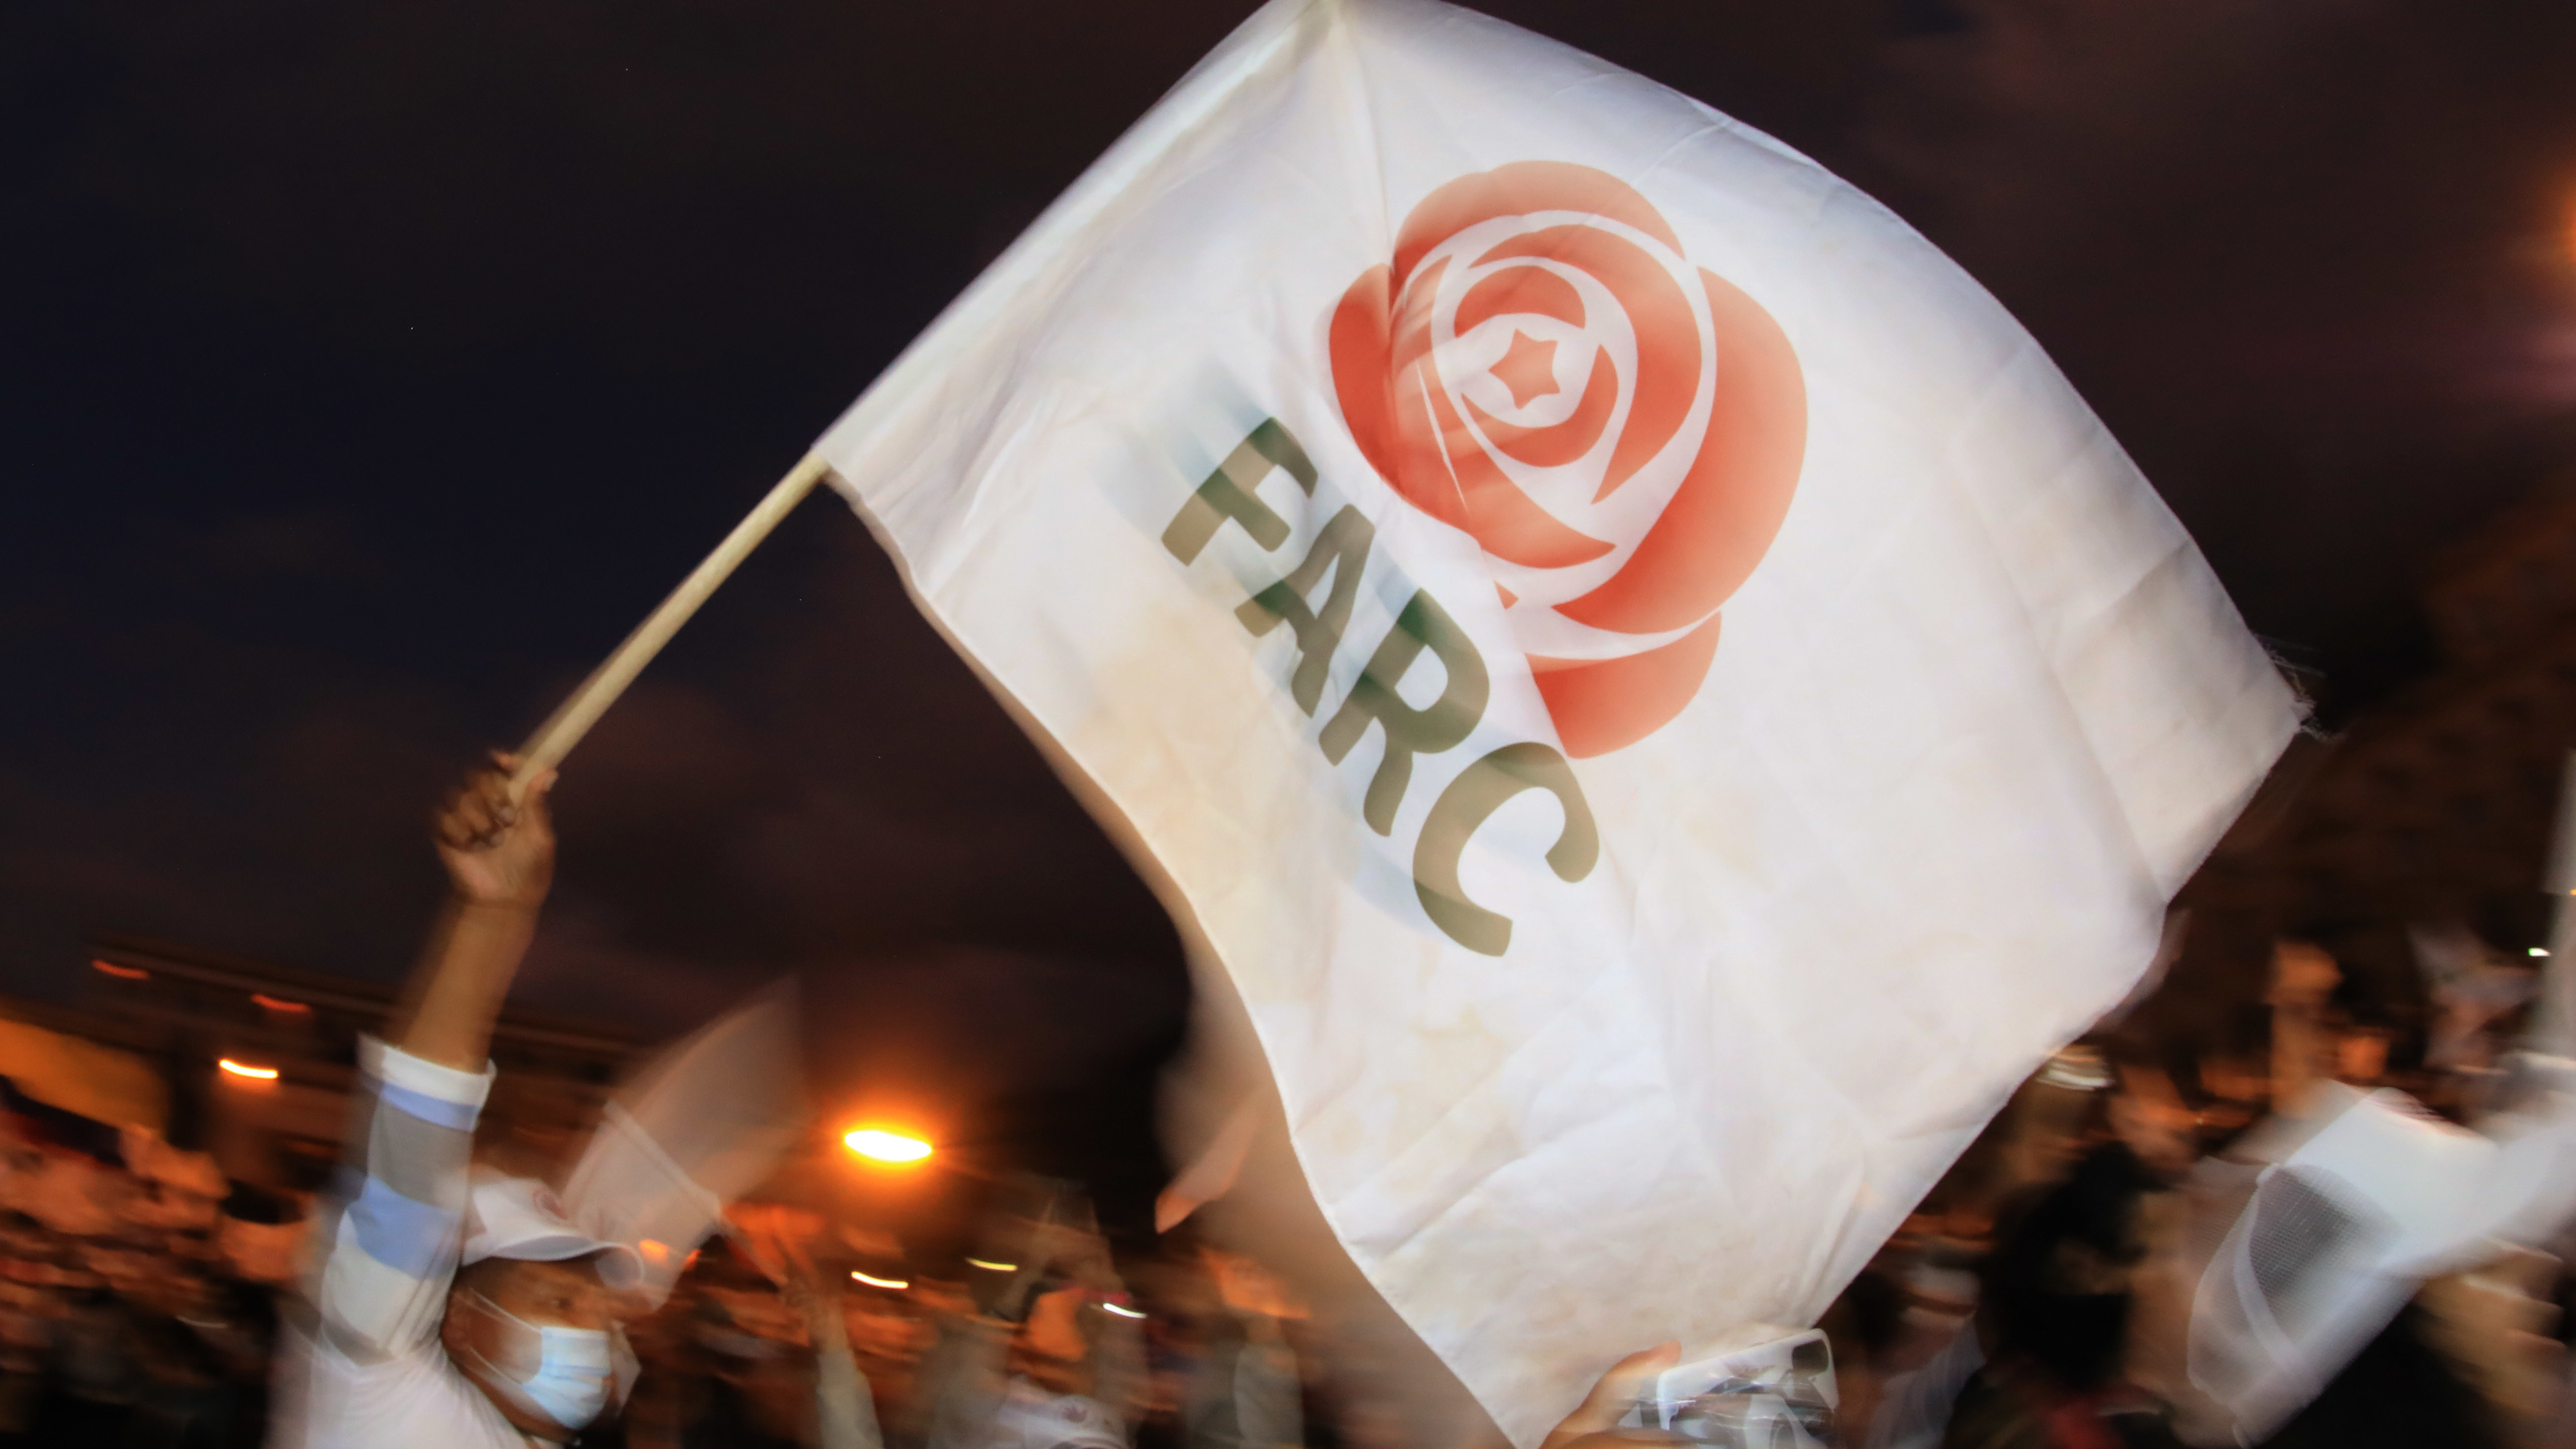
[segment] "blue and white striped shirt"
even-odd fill
[[[271,1449],[523,1449],[529,1442],[447,1358],[438,1335],[463,1243],[473,1132],[494,1074],[457,1072],[367,1037],[360,1042],[361,1092],[334,1200],[314,1226],[315,1259],[303,1275],[304,1300],[290,1316],[279,1362],[278,1410],[269,1436]]]

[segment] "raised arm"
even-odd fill
[[[787,1298],[804,1316],[816,1365],[816,1433],[819,1449],[882,1449],[882,1435],[875,1416],[871,1386],[858,1368],[847,1337],[840,1279],[837,1274],[824,1271],[801,1252],[791,1254]]]
[[[476,773],[451,797],[436,819],[435,840],[452,885],[389,1035],[390,1044],[411,1056],[462,1072],[481,1072],[487,1062],[491,1029],[534,932],[538,912],[552,880],[555,844],[547,806],[553,772],[538,776],[520,800],[512,801],[507,780],[515,758],[496,752],[493,767]]]
[[[486,770],[469,779],[438,815],[433,834],[452,889],[387,1042],[361,1041],[360,1121],[335,1201],[325,1210],[320,1252],[306,1282],[332,1352],[364,1361],[429,1349],[435,1341],[461,1245],[474,1128],[491,1081],[487,1053],[491,1026],[533,930],[536,909],[552,872],[553,847],[541,782],[521,806],[510,806],[500,771]]]

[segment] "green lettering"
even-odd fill
[[[1185,503],[1161,536],[1165,548],[1184,564],[1192,563],[1227,519],[1233,519],[1265,550],[1276,550],[1290,535],[1290,525],[1258,498],[1253,489],[1274,466],[1286,470],[1309,497],[1313,492],[1319,475],[1303,448],[1276,418],[1266,419],[1226,456]]]
[[[1409,781],[1412,756],[1442,752],[1460,744],[1475,727],[1488,700],[1490,677],[1474,644],[1426,591],[1417,590],[1318,739],[1326,758],[1337,765],[1364,734],[1372,718],[1384,727],[1385,752],[1364,797],[1363,817],[1380,835],[1390,835],[1394,817]],[[1446,673],[1441,695],[1431,706],[1418,710],[1402,700],[1396,685],[1427,645]]]
[[[1508,799],[1530,789],[1546,789],[1558,797],[1565,817],[1559,837],[1545,857],[1557,877],[1570,883],[1586,878],[1598,861],[1599,831],[1569,764],[1555,748],[1535,743],[1516,743],[1499,748],[1472,764],[1445,788],[1433,807],[1416,844],[1414,874],[1418,898],[1433,922],[1455,941],[1473,951],[1500,957],[1508,948],[1512,927],[1510,919],[1468,900],[1457,875],[1465,847],[1477,829]]]
[[[1344,505],[1322,529],[1303,562],[1285,578],[1264,589],[1236,611],[1241,623],[1258,638],[1285,620],[1293,629],[1300,659],[1291,680],[1291,695],[1303,713],[1314,714],[1332,659],[1347,626],[1374,536],[1373,524],[1354,506]],[[1327,568],[1332,570],[1331,588],[1321,610],[1310,608],[1308,597]]]

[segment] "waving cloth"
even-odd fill
[[[935,621],[1049,747],[1238,988],[1277,1080],[1306,1178],[1353,1260],[1519,1442],[1531,1444],[1618,1353],[1751,1321],[1810,1322],[2029,1069],[2120,998],[2155,953],[2163,909],[2294,731],[2294,703],[2176,520],[2029,337],[1978,286],[1892,215],[1805,159],[1688,98],[1500,23],[1422,0],[1277,0],[1248,20],[1064,195],[859,401],[819,446]]]

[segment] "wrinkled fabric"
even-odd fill
[[[1749,1322],[1810,1323],[2032,1067],[2124,996],[2155,953],[2164,909],[2297,727],[2293,700],[2173,515],[2026,333],[1982,289],[1893,215],[1804,158],[1698,102],[1502,23],[1423,0],[1275,0],[1201,63],[969,289],[817,444],[932,619],[996,687],[1238,990],[1278,1083],[1298,1158],[1343,1247],[1518,1443],[1530,1446],[1620,1354]]]

